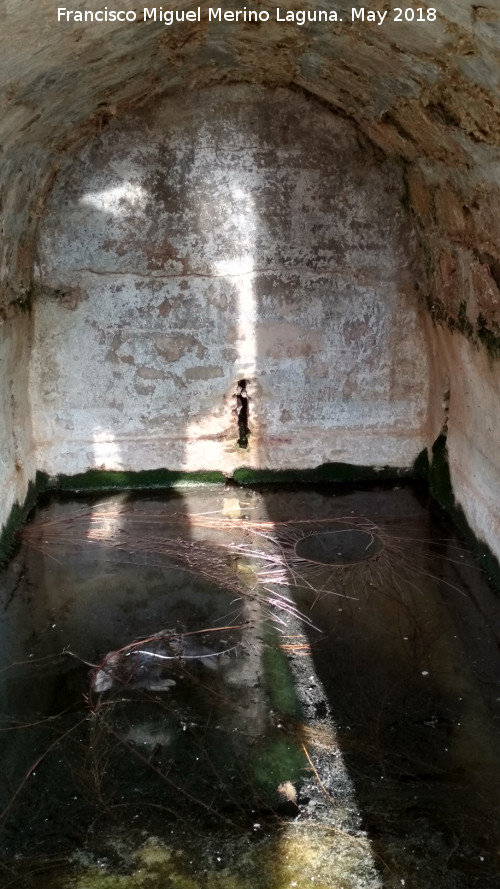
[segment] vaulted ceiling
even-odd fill
[[[408,187],[408,202],[420,240],[425,295],[436,318],[474,337],[497,339],[500,332],[500,11],[498,0],[440,0],[435,8],[407,1],[399,17],[394,3],[373,0],[365,6],[365,21],[352,19],[352,4],[342,0],[306,7],[293,0],[279,11],[309,9],[336,11],[342,21],[307,23],[277,21],[276,5],[258,0],[222,4],[223,10],[269,10],[269,21],[251,22],[208,21],[209,4],[201,0],[201,20],[168,25],[143,20],[144,7],[125,1],[106,8],[136,11],[136,21],[98,23],[58,20],[57,5],[51,0],[0,0],[2,52],[0,58],[0,98],[1,299],[4,307],[26,300],[32,292],[37,226],[57,172],[69,163],[78,150],[113,119],[165,92],[182,94],[209,85],[240,81],[297,88],[322,99],[333,111],[349,116],[380,150],[405,164]],[[72,11],[105,9],[103,3],[75,1]],[[170,6],[177,10],[198,8],[180,1]],[[404,21],[404,9],[415,9],[414,21]],[[377,13],[377,21],[368,21],[368,12]]]

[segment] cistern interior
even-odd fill
[[[500,584],[500,15],[496,0],[405,5],[372,0],[359,15],[343,0],[316,6],[338,19],[283,20],[267,0],[221,6],[243,12],[237,21],[212,15],[208,4],[174,3],[178,21],[165,22],[126,0],[129,21],[92,21],[99,4],[74,2],[72,17],[61,17],[49,0],[30,5],[1,0],[2,50],[0,61],[0,564],[5,564],[4,605],[16,618],[4,627],[6,669],[32,655],[45,664],[20,713],[15,704],[28,674],[5,680],[5,700],[18,722],[35,721],[38,700],[47,720],[85,694],[93,718],[114,703],[102,754],[140,748],[152,783],[170,773],[158,750],[171,749],[174,766],[183,770],[204,743],[193,728],[200,687],[208,687],[226,740],[206,765],[213,779],[231,758],[252,762],[253,778],[225,775],[220,796],[208,794],[208,773],[200,766],[200,785],[182,784],[183,805],[195,798],[203,816],[214,810],[222,824],[243,793],[252,812],[276,808],[284,820],[304,803],[312,819],[335,796],[337,859],[357,858],[332,881],[324,846],[315,885],[371,889],[404,885],[489,889],[499,864],[477,826],[498,803],[488,784],[497,764],[494,649],[499,617],[493,589]],[[464,775],[472,808],[459,829],[471,835],[471,853],[437,873],[426,863],[418,877],[396,864],[401,851],[389,829],[372,819],[369,854],[361,826],[376,804],[356,771],[375,780],[374,763],[388,783]],[[217,876],[217,854],[200,879],[172,871],[169,853],[151,829],[140,856],[120,865],[139,887],[139,871],[154,859],[174,886],[244,889],[235,870]],[[423,763],[439,756],[426,735],[443,738],[462,715],[466,737],[432,775],[403,757],[403,746],[424,744]],[[142,777],[120,757],[112,776],[128,805]],[[256,727],[240,744],[242,712],[230,720],[221,703],[238,699]],[[411,841],[435,847],[435,859],[454,844],[426,826]],[[165,576],[173,590],[187,589],[184,604],[160,617]],[[184,698],[161,660],[181,661],[192,695]],[[425,793],[391,797],[423,817],[433,807]],[[327,738],[315,747],[297,715],[309,709]],[[382,715],[386,708],[415,715],[411,737]],[[262,886],[302,885],[284,863]],[[21,778],[2,802],[7,820],[26,788]],[[154,694],[177,700],[162,729]],[[6,749],[7,761],[30,770],[34,754]],[[444,820],[458,803],[447,784],[439,803]],[[315,489],[279,488],[280,479],[315,482]],[[483,852],[491,867],[486,876],[467,863]],[[129,711],[140,699],[146,715],[134,729]],[[6,886],[29,878],[6,864]],[[474,685],[479,671],[489,689],[480,704]],[[167,476],[187,486],[156,493]],[[383,735],[388,759],[369,757]],[[64,668],[80,640],[78,671]],[[60,887],[90,888],[72,873]],[[74,743],[80,710],[76,721],[59,726]],[[122,685],[134,685],[131,701],[117,702]],[[106,817],[121,804],[108,787]],[[299,834],[281,836],[281,849],[301,842]],[[338,756],[338,787],[325,750]],[[395,625],[408,646],[387,642]],[[479,778],[467,772],[472,755],[481,763]],[[304,692],[306,663],[317,691]],[[283,723],[293,739],[285,750],[279,735]],[[307,771],[309,785],[297,799],[296,785]],[[375,662],[381,674],[360,691]],[[345,853],[342,830],[358,837]],[[274,772],[269,749],[287,765]],[[393,671],[405,676],[406,700]],[[245,669],[231,657],[244,651]],[[370,590],[384,594],[374,608]],[[233,596],[245,603],[233,614]],[[229,630],[218,639],[227,612]],[[429,692],[419,684],[432,675]]]
[[[6,27],[1,76],[3,89],[1,190],[2,194],[2,524],[15,503],[22,504],[37,469],[52,476],[94,469],[216,469],[230,476],[236,467],[299,468],[333,462],[409,469],[420,452],[445,433],[454,494],[473,530],[498,556],[498,323],[498,107],[497,11],[490,1],[479,8],[463,0],[423,22],[350,21],[350,9],[340,2],[338,24],[277,22],[272,7],[269,22],[209,22],[202,3],[200,21],[167,25],[149,20],[132,23],[56,22],[50,4],[38,4],[36,13],[4,3]],[[236,414],[239,380],[247,381],[250,435],[241,443]]]

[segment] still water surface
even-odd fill
[[[491,889],[500,884],[500,606],[481,572],[441,514],[410,487],[371,490],[261,489],[210,486],[142,497],[121,495],[97,499],[52,500],[39,506],[23,530],[14,557],[2,574],[1,673],[1,833],[0,886],[69,889],[148,887],[166,889],[305,889]]]

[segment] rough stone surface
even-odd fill
[[[402,204],[404,186],[398,168],[382,166],[368,145],[360,145],[354,127],[305,97],[284,91],[241,86],[206,89],[182,105],[168,100],[107,130],[81,157],[54,190],[42,231],[39,268],[44,290],[36,302],[31,387],[38,466],[51,473],[82,471],[91,466],[132,469],[167,465],[173,469],[217,469],[229,472],[241,464],[279,468],[313,466],[332,461],[409,466],[426,442],[427,367],[422,322],[412,281],[412,246]],[[250,437],[248,451],[237,446],[236,390],[239,379],[248,379]]]
[[[2,103],[0,138],[3,152],[0,180],[5,216],[1,276],[6,300],[24,298],[31,288],[36,228],[56,171],[69,163],[82,144],[135,105],[149,101],[156,92],[194,90],[205,84],[240,81],[297,86],[325,100],[334,109],[349,115],[383,150],[420,166],[426,179],[453,177],[473,215],[472,226],[480,226],[480,216],[498,218],[498,201],[490,203],[484,192],[474,212],[473,169],[480,181],[498,179],[500,53],[498,49],[500,14],[496,0],[487,0],[479,6],[470,0],[437,5],[436,21],[397,21],[391,11],[381,27],[375,22],[351,21],[352,4],[342,0],[335,4],[341,23],[276,22],[276,6],[262,1],[258,7],[271,13],[269,22],[208,22],[209,3],[201,1],[202,21],[173,25],[141,21],[144,7],[129,1],[124,7],[138,12],[136,23],[57,22],[56,6],[49,0],[39,0],[36,5],[0,0],[5,49],[0,60],[0,92]],[[84,4],[78,0],[71,9],[97,10],[103,5],[94,0]],[[386,7],[377,1],[372,7],[382,12]],[[182,1],[175,6],[180,11],[190,5]]]

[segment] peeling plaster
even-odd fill
[[[99,428],[114,436],[124,469],[167,465],[173,469],[218,469],[230,473],[239,465],[291,468],[336,461],[409,467],[426,442],[427,369],[422,324],[412,283],[413,245],[402,202],[405,187],[395,165],[382,166],[367,146],[360,146],[354,127],[305,97],[283,90],[239,86],[211,89],[187,98],[181,107],[170,99],[109,129],[81,155],[70,174],[57,181],[44,223],[39,252],[45,289],[34,305],[34,348],[31,377],[39,465],[49,472],[80,472],[88,468],[88,443]],[[249,379],[251,431],[246,451],[237,447],[234,394],[239,379]],[[69,314],[51,294],[69,289],[77,287],[83,297]],[[42,383],[47,367],[56,396],[52,400]],[[279,417],[289,416],[285,436]]]

